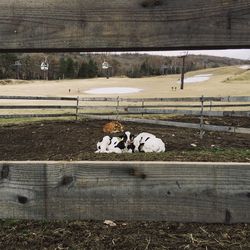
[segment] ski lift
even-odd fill
[[[44,71],[48,71],[49,67],[49,63],[47,61],[43,61],[41,64],[41,70]]]
[[[104,60],[104,62],[102,64],[102,69],[106,70],[109,69],[110,66],[109,63]]]
[[[16,60],[14,66],[19,67],[22,65],[20,61],[18,60],[17,62]]]

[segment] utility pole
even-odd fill
[[[14,62],[16,63],[14,64],[16,72],[16,79],[18,79],[19,81],[20,77],[20,69],[22,65],[20,61],[19,60]]]
[[[182,63],[181,78],[181,85],[180,89],[182,89],[183,91],[184,87],[184,81],[185,67],[185,60],[188,54],[187,52],[185,55],[179,56],[179,58],[182,58]]]

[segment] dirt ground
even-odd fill
[[[136,133],[144,131],[151,132],[163,139],[167,147],[167,152],[160,154],[146,154],[142,153],[117,155],[113,154],[95,154],[96,144],[99,139],[103,137],[102,126],[108,121],[84,120],[82,121],[47,121],[0,126],[0,160],[124,160],[151,160],[234,161],[250,162],[250,135],[208,132],[205,135],[203,140],[199,140],[199,131],[195,130],[154,125],[145,125],[133,123],[124,123],[126,129]],[[31,249],[49,249],[53,250],[90,249],[98,250],[111,249],[128,250],[133,249],[142,250],[169,249],[173,250],[178,249],[218,250],[223,249],[228,250],[241,249],[245,250],[250,249],[250,226],[246,224],[225,225],[211,224],[152,222],[141,221],[137,222],[115,222],[116,226],[112,227],[101,221],[85,221],[57,222],[0,220],[0,249],[22,250]],[[230,118],[231,123],[249,124],[247,119],[238,119],[234,121]],[[213,123],[221,122],[227,126],[229,121],[214,121]],[[177,116],[176,120],[184,119]],[[198,147],[192,147],[193,142]],[[194,119],[190,117],[186,121]]]
[[[47,222],[25,221],[0,221],[0,249],[6,249],[21,250],[32,249],[36,250],[40,249],[67,250],[75,249],[84,250],[82,249],[105,250],[118,249],[131,250],[135,249],[140,250],[156,250],[169,249],[174,250],[178,249],[187,250],[193,249],[200,250],[218,250],[222,249],[227,250],[246,250],[250,249],[250,226],[245,224],[231,225],[221,225],[213,224],[209,225],[203,224],[191,224],[156,222],[115,222],[116,226],[111,227],[102,222],[88,221],[56,222],[51,223]]]
[[[105,135],[102,131],[102,127],[108,121],[86,120],[80,121],[46,121],[24,124],[0,126],[0,160],[135,160],[200,161],[229,161],[250,162],[250,135],[244,134],[221,133],[215,132],[206,132],[203,139],[200,139],[199,130],[144,124],[128,123],[124,123],[125,129],[130,131],[135,134],[141,132],[149,132],[154,134],[166,143],[166,152],[159,154],[155,153],[149,154],[142,153],[128,154],[95,154],[96,147],[96,143]],[[249,118],[236,119],[232,122],[232,119],[219,122],[226,125],[230,122],[244,125],[249,125]],[[194,118],[185,118],[187,119],[182,121],[192,120]],[[216,119],[212,124],[217,124]],[[181,120],[177,116],[176,120]]]

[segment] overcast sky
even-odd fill
[[[188,51],[188,54],[194,54],[198,55],[201,54],[217,56],[234,58],[250,60],[250,49],[235,49],[233,50],[192,50]],[[187,51],[158,51],[156,52],[144,52],[147,53],[160,55],[173,56],[184,54],[182,53]]]

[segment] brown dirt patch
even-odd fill
[[[213,224],[209,225],[203,224],[190,224],[157,222],[116,222],[117,226],[113,227],[106,225],[102,222],[86,221],[60,222],[54,222],[10,221],[0,221],[0,243],[1,249],[37,249],[55,249],[59,250],[82,249],[93,249],[97,250],[108,249],[122,249],[126,250],[131,249],[143,250],[158,249],[170,249],[174,250],[179,249],[218,250],[223,249],[228,250],[241,249],[245,250],[250,249],[250,226],[245,224],[231,225],[221,225]]]
[[[207,132],[202,140],[199,137],[199,131],[191,129],[169,127],[165,126],[130,123],[124,123],[126,129],[134,133],[144,132],[147,131],[155,134],[166,143],[167,152],[160,154],[146,154],[142,153],[117,155],[111,154],[94,154],[96,147],[96,143],[105,135],[102,131],[102,127],[107,121],[85,120],[77,122],[71,121],[46,121],[27,124],[11,125],[0,126],[0,160],[159,160],[204,161],[250,161],[250,152],[246,149],[250,149],[250,135],[212,132]],[[246,150],[244,155],[241,154],[241,150]],[[192,147],[191,144],[196,144],[198,147]]]

